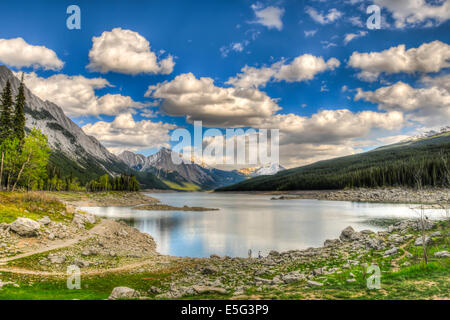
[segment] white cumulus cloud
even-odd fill
[[[425,78],[423,81],[426,87],[414,88],[408,84],[400,81],[390,86],[382,87],[374,91],[364,91],[359,88],[354,100],[362,99],[379,105],[380,109],[391,111],[395,110],[405,113],[408,119],[416,121],[429,126],[448,125],[448,119],[450,119],[450,75],[447,75],[434,78]]]
[[[260,119],[271,115],[275,112],[280,109],[275,100],[270,98],[267,94],[256,89],[248,88],[223,88],[215,85],[213,79],[206,77],[202,77],[198,79],[191,73],[178,75],[171,81],[167,81],[153,86],[149,86],[146,96],[162,100],[161,106],[161,110],[170,115],[179,116],[186,116],[187,121],[201,120],[205,126],[235,127],[238,126],[250,126],[260,121]]]
[[[349,66],[360,69],[359,78],[366,81],[375,81],[381,73],[391,74],[400,73],[413,73],[418,72],[425,73],[438,72],[443,69],[450,67],[450,45],[437,40],[432,42],[423,44],[417,48],[412,48],[407,50],[404,44],[399,45],[380,52],[360,53],[354,51],[349,60]]]
[[[4,63],[11,66],[19,68],[26,67],[41,68],[45,70],[59,70],[64,66],[64,62],[59,59],[54,51],[43,46],[37,46],[29,44],[22,38],[9,39],[0,39],[0,62]]]
[[[131,113],[124,113],[119,115],[111,122],[99,121],[92,124],[88,124],[82,127],[83,131],[87,134],[95,137],[112,152],[117,154],[125,150],[136,151],[158,147],[169,147],[170,135],[170,131],[177,127],[171,124],[160,122],[154,122],[147,120],[135,121]]]
[[[286,64],[282,65],[279,71],[275,75],[275,80],[283,80],[287,82],[304,81],[313,79],[316,74],[322,72],[326,70],[333,70],[340,66],[340,62],[335,58],[330,58],[327,62],[321,57],[317,57],[309,54],[305,54],[294,59],[290,64]]]
[[[296,82],[311,80],[319,73],[329,70],[333,70],[340,66],[340,62],[335,58],[330,58],[327,62],[321,57],[317,57],[309,54],[305,54],[295,58],[292,62],[288,63],[281,61],[273,64],[269,67],[264,67],[258,68],[246,66],[241,69],[241,73],[237,74],[236,77],[230,77],[226,83],[240,88],[263,87],[271,80],[277,81]]]
[[[374,0],[374,4],[386,9],[391,12],[392,16],[395,21],[395,26],[398,28],[402,28],[412,26],[416,26],[425,23],[426,26],[430,26],[442,23],[450,19],[450,0],[444,0],[434,4],[428,3],[431,1],[421,0]]]
[[[140,34],[131,30],[119,28],[115,28],[110,31],[105,31],[98,37],[92,37],[93,45],[89,53],[89,58],[90,62],[87,68],[93,71],[97,71],[102,73],[113,72],[133,75],[142,73],[159,74],[170,74],[173,70],[175,64],[171,55],[164,59],[158,59],[155,53],[151,51],[150,43]]]
[[[255,4],[251,6],[257,18],[255,22],[261,24],[265,26],[269,29],[273,29],[282,30],[283,26],[282,17],[284,13],[285,9],[272,6],[269,6],[265,8],[259,4]]]
[[[107,94],[100,97],[96,96],[95,90],[111,86],[107,80],[102,78],[87,78],[83,76],[70,76],[63,74],[57,74],[47,78],[39,77],[36,73],[32,72],[24,75],[24,80],[25,84],[32,92],[43,100],[51,101],[61,107],[65,113],[71,116],[98,115],[102,114],[107,115],[116,115],[122,112],[144,107],[145,104],[134,101],[131,97],[118,94]]]

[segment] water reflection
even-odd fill
[[[160,253],[181,256],[204,257],[213,254],[236,256],[246,256],[250,247],[256,254],[259,250],[265,255],[271,250],[287,250],[321,246],[325,239],[336,238],[346,226],[351,225],[357,230],[368,229],[376,231],[381,230],[385,224],[377,222],[384,219],[391,222],[402,219],[418,218],[417,214],[406,205],[359,203],[330,201],[304,200],[272,201],[269,196],[232,194],[190,193],[160,193],[148,195],[158,198],[164,203],[175,206],[200,206],[221,209],[217,211],[203,212],[163,211],[145,211],[114,207],[102,208],[85,208],[83,209],[101,216],[124,220],[144,232],[151,234],[157,242],[157,248]],[[443,214],[438,210],[427,210],[431,218],[440,218]]]

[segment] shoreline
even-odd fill
[[[131,207],[135,210],[162,211],[213,211],[220,210],[215,208],[195,207],[190,207],[185,205],[182,207],[177,207],[161,203],[159,199],[154,198],[147,195],[143,192],[101,192],[97,193],[83,192],[66,192],[56,193],[50,193],[66,205],[73,207],[80,210],[84,207]]]
[[[450,188],[430,188],[419,190],[404,188],[380,188],[376,189],[362,188],[357,189],[333,190],[303,190],[281,191],[233,191],[219,192],[226,194],[235,194],[270,195],[275,196],[270,200],[284,200],[307,199],[335,201],[368,202],[377,203],[419,204],[427,204],[450,205]]]
[[[106,299],[115,287],[129,286],[143,299],[183,299],[191,297],[209,299],[271,299],[275,296],[290,299],[298,299],[299,295],[304,299],[338,298],[345,292],[354,292],[349,298],[357,298],[365,289],[364,268],[373,263],[379,266],[385,274],[395,276],[399,272],[408,272],[421,265],[421,239],[417,221],[401,221],[389,226],[385,231],[374,232],[369,230],[356,231],[349,227],[343,230],[339,239],[325,240],[321,247],[281,252],[271,251],[269,255],[261,258],[220,257],[212,254],[209,258],[176,257],[157,253],[154,238],[122,222],[110,219],[101,219],[89,214],[81,213],[79,209],[68,204],[60,213],[66,220],[59,222],[53,221],[58,215],[53,215],[51,221],[42,222],[36,237],[23,237],[12,231],[10,225],[0,224],[0,243],[6,238],[15,248],[19,244],[25,244],[20,248],[25,251],[0,257],[0,299],[26,288],[39,296],[44,295],[39,288],[39,282],[60,286],[65,280],[67,266],[74,264],[81,268],[83,279],[92,287],[100,287],[96,299]],[[444,221],[428,221],[426,225],[427,244],[429,248],[429,258],[437,273],[433,277],[427,272],[421,278],[443,284],[449,288],[450,264],[448,249],[449,223],[448,219]],[[395,284],[392,293],[402,289],[411,298],[416,297],[401,280]],[[374,299],[391,298],[389,290],[370,293]],[[46,243],[48,247],[39,249],[38,242]],[[71,298],[62,291],[59,298]],[[153,281],[142,281],[143,278],[158,279]],[[50,240],[50,232],[56,235],[55,239]],[[34,242],[36,247],[29,246],[29,242]],[[444,296],[434,293],[439,299]],[[47,279],[35,281],[43,276]]]

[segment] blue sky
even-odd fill
[[[201,120],[209,127],[279,128],[281,136],[280,154],[281,164],[294,166],[326,158],[358,152],[401,139],[408,135],[448,124],[449,109],[448,74],[450,1],[417,1],[414,6],[405,0],[289,1],[55,1],[4,1],[0,2],[0,39],[8,40],[0,44],[0,62],[9,66],[14,70],[27,72],[26,85],[41,97],[58,103],[73,120],[88,133],[95,136],[115,153],[128,149],[146,154],[152,153],[160,146],[169,144],[168,136],[175,127],[191,127],[191,120]],[[114,64],[105,47],[93,52],[93,37],[98,37],[98,44],[111,33],[110,51],[129,43],[131,52],[129,60]],[[145,54],[157,58],[138,74],[132,60],[141,55],[133,41],[149,41],[150,47]],[[264,69],[270,76],[263,82],[232,83],[228,80],[237,76],[245,66],[253,67],[258,80],[262,78]],[[66,26],[66,8],[74,3],[81,8],[81,30],[69,30]],[[381,8],[381,30],[371,30],[366,27],[367,7],[374,3]],[[195,95],[185,89],[191,84],[197,84]],[[382,52],[405,44],[404,50]],[[32,52],[29,56],[21,57],[27,47]],[[35,46],[43,46],[57,56],[39,49]],[[200,85],[201,76],[212,81]],[[156,90],[144,96],[150,85]],[[101,98],[108,94],[115,95],[109,100]],[[20,37],[24,42],[7,42]],[[362,56],[371,52],[379,55]]]

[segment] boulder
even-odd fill
[[[338,239],[326,239],[324,243],[324,247],[332,247],[337,246],[341,244],[341,241]]]
[[[352,236],[355,234],[355,230],[350,226],[346,227],[341,233],[340,237],[339,237],[341,241],[350,241],[352,240]]]
[[[381,250],[385,249],[385,245],[384,243],[381,239],[375,238],[368,238],[365,243],[367,249]]]
[[[396,247],[394,247],[390,249],[386,251],[385,250],[384,256],[386,257],[391,256],[397,254],[398,250],[398,248]]]
[[[96,223],[96,218],[95,216],[91,214],[87,214],[75,213],[73,217],[73,218],[72,222],[80,228],[84,228],[86,223],[88,223],[92,224]]]
[[[275,250],[271,250],[269,253],[269,256],[273,257],[277,257],[281,255],[280,254],[279,252]]]
[[[87,256],[98,255],[98,250],[95,248],[88,248],[84,249],[81,253],[81,256]]]
[[[51,221],[49,217],[48,216],[44,216],[44,217],[38,220],[37,219],[38,223],[39,223],[44,226],[45,226],[51,223]]]
[[[434,253],[434,257],[439,258],[450,258],[450,253],[448,251],[444,250],[445,251],[436,252]]]
[[[114,288],[108,299],[110,300],[127,299],[135,299],[140,297],[140,296],[139,292],[133,289],[126,287],[117,287],[115,288]]]
[[[323,283],[317,282],[312,280],[308,280],[307,283],[308,286],[312,287],[323,286]]]
[[[86,261],[82,260],[74,260],[73,263],[73,265],[75,265],[79,267],[80,268],[82,268],[89,267],[90,263]]]
[[[160,288],[153,286],[149,288],[148,292],[151,294],[161,294],[162,292],[162,290]]]
[[[218,273],[219,270],[216,267],[212,266],[206,266],[201,269],[201,273],[205,275],[215,274]]]
[[[221,288],[206,286],[193,285],[192,288],[197,294],[205,294],[209,293],[216,294],[225,294],[227,293],[225,289]]]
[[[0,230],[8,230],[10,229],[10,225],[6,223],[2,222],[4,223],[0,223]]]
[[[323,268],[315,268],[317,269],[313,269],[312,274],[315,276],[324,274],[324,272]]]
[[[436,227],[436,222],[426,219],[425,218],[422,222],[421,220],[413,222],[413,227],[416,231],[423,230],[430,230]]]
[[[298,271],[294,271],[287,274],[282,275],[281,278],[281,279],[284,283],[288,284],[300,281],[305,279],[306,278],[304,274],[299,273]]]
[[[37,222],[33,220],[27,218],[23,218],[21,217],[16,220],[10,224],[10,226],[11,230],[20,235],[20,236],[29,237],[37,236],[39,234],[40,224]]]
[[[255,284],[271,284],[272,282],[272,280],[258,277],[255,277],[254,280],[255,280]]]
[[[59,255],[51,254],[48,256],[48,260],[53,264],[61,264],[65,262],[66,261],[66,257],[63,255]]]
[[[422,246],[423,244],[423,238],[424,237],[420,236],[415,240],[415,246]],[[425,245],[428,245],[432,243],[432,239],[428,236],[425,236]]]

